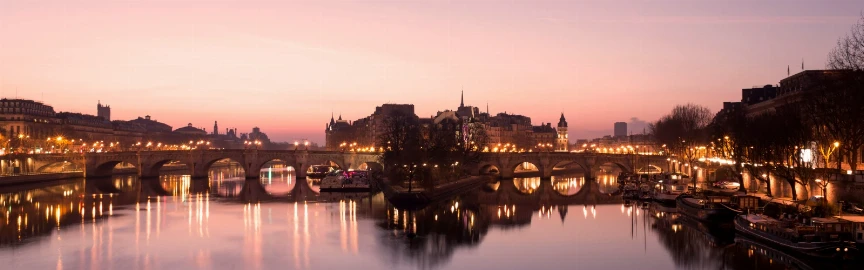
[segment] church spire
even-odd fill
[[[331,125],[335,124],[334,115],[332,111],[331,112],[331,116],[330,125]]]
[[[463,107],[464,107],[464,87],[462,87],[460,102],[460,108]]]

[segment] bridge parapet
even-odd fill
[[[9,163],[18,166],[27,166],[28,171],[36,171],[51,164],[61,162],[70,162],[78,164],[84,168],[86,177],[98,178],[111,176],[116,165],[122,163],[133,164],[137,169],[138,175],[143,178],[159,177],[159,171],[163,165],[174,161],[185,164],[189,169],[188,173],[194,178],[207,178],[210,167],[216,162],[227,159],[240,163],[243,167],[247,178],[258,179],[260,169],[270,161],[279,160],[294,168],[298,178],[305,178],[308,167],[312,165],[332,162],[345,169],[355,169],[364,163],[377,162],[379,155],[372,153],[340,152],[328,151],[280,150],[250,150],[215,150],[135,151],[92,153],[51,154],[38,154],[6,156],[14,161]]]
[[[491,166],[495,168],[499,171],[500,176],[505,179],[514,177],[516,168],[521,164],[528,163],[533,164],[544,178],[551,177],[554,168],[566,166],[577,166],[583,170],[586,174],[586,178],[593,179],[599,166],[606,165],[618,166],[622,171],[633,172],[636,168],[647,166],[646,164],[663,164],[667,161],[665,156],[649,155],[581,153],[559,152],[524,152],[520,153],[484,153],[481,157],[481,161],[475,168],[471,168],[471,174],[478,175],[490,171]]]

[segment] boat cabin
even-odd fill
[[[788,221],[777,220],[763,215],[749,214],[744,216],[748,222],[750,227],[757,230],[762,231],[787,240],[795,242],[835,242],[844,240],[849,238],[852,227],[852,223],[843,221],[833,218],[812,218],[812,225],[803,225]]]
[[[750,195],[738,195],[731,197],[731,202],[730,202],[732,206],[738,208],[736,209],[743,210],[748,209],[753,210],[758,209],[761,199],[758,197]]]
[[[707,202],[712,204],[717,203],[730,203],[731,199],[730,197],[722,196],[707,196]]]
[[[855,242],[860,244],[864,244],[864,216],[853,216],[847,215],[845,216],[835,216],[836,219],[852,223],[852,228],[853,238]]]
[[[660,190],[664,193],[671,194],[680,194],[684,193],[687,189],[687,186],[682,184],[673,184],[669,183],[671,184],[663,184],[662,186],[662,190]]]
[[[849,239],[854,229],[854,223],[834,218],[823,218],[815,217],[811,219],[813,225],[816,229],[817,233],[821,236],[823,241],[835,241]]]

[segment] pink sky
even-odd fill
[[[571,138],[588,138],[611,134],[612,123],[636,118],[652,121],[670,110],[674,104],[692,102],[717,110],[724,101],[740,100],[740,88],[776,83],[786,75],[786,65],[799,72],[802,58],[807,69],[823,69],[827,52],[858,18],[863,7],[859,1],[495,1],[491,0],[438,1],[212,1],[206,0],[94,1],[24,1],[0,0],[0,96],[41,100],[61,111],[94,113],[97,100],[111,105],[113,119],[130,119],[148,114],[177,128],[190,122],[211,131],[214,119],[220,122],[220,129],[235,127],[246,133],[255,125],[277,140],[307,139],[323,142],[325,124],[333,112],[351,120],[372,114],[375,106],[385,103],[415,103],[417,114],[424,117],[459,105],[459,90],[464,86],[466,103],[484,108],[487,101],[493,113],[505,111],[530,116],[535,123],[556,121],[563,110],[569,122]]]

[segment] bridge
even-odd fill
[[[382,168],[378,162],[378,154],[349,152],[274,150],[241,150],[208,150],[142,151],[92,153],[54,154],[14,155],[5,156],[5,161],[17,164],[33,172],[40,172],[52,165],[60,163],[72,163],[83,169],[86,178],[99,178],[110,177],[118,164],[132,164],[137,170],[138,176],[142,178],[158,178],[160,169],[170,162],[177,162],[185,164],[188,169],[188,173],[194,179],[207,178],[209,169],[216,161],[228,160],[237,162],[244,168],[246,179],[258,179],[260,171],[265,164],[272,161],[280,161],[291,167],[295,168],[297,178],[305,178],[310,165],[333,164],[345,169],[356,169],[364,164],[370,168]]]
[[[483,153],[479,164],[470,171],[472,175],[490,174],[494,169],[498,171],[501,178],[508,179],[514,177],[520,165],[530,164],[534,166],[542,178],[550,178],[556,171],[568,168],[577,168],[583,171],[586,179],[594,179],[602,166],[615,166],[625,172],[632,172],[636,169],[642,169],[651,167],[659,171],[667,171],[668,161],[666,156],[654,155],[610,154],[588,153],[553,152],[523,152],[521,153]]]
[[[604,193],[600,190],[599,183],[595,180],[585,180],[579,191],[571,195],[567,195],[555,190],[552,181],[548,180],[541,180],[539,185],[534,189],[529,192],[522,191],[517,187],[512,179],[504,179],[480,191],[478,197],[478,203],[482,205],[518,205],[524,208],[535,210],[539,210],[542,206],[565,205],[587,205],[610,204],[618,204],[623,203],[623,197]]]
[[[241,164],[248,179],[257,179],[263,166],[272,161],[278,161],[295,168],[297,178],[304,179],[310,165],[334,164],[344,169],[357,169],[362,166],[373,169],[384,169],[383,165],[378,162],[378,154],[372,153],[329,151],[283,150],[188,150],[166,151],[139,151],[92,153],[8,155],[4,157],[4,163],[8,162],[27,168],[27,172],[43,172],[46,168],[59,163],[71,163],[82,169],[86,178],[99,178],[110,177],[118,164],[132,164],[141,178],[157,178],[161,168],[170,162],[184,163],[193,179],[207,178],[209,169],[217,161],[230,160]],[[532,164],[531,169],[545,179],[550,177],[557,171],[570,168],[581,169],[584,173],[586,179],[594,179],[601,166],[616,166],[626,172],[649,167],[662,171],[668,163],[666,156],[555,152],[523,152],[521,153],[483,153],[479,164],[464,168],[470,175],[482,175],[497,171],[498,176],[504,179],[514,178],[520,165]]]

